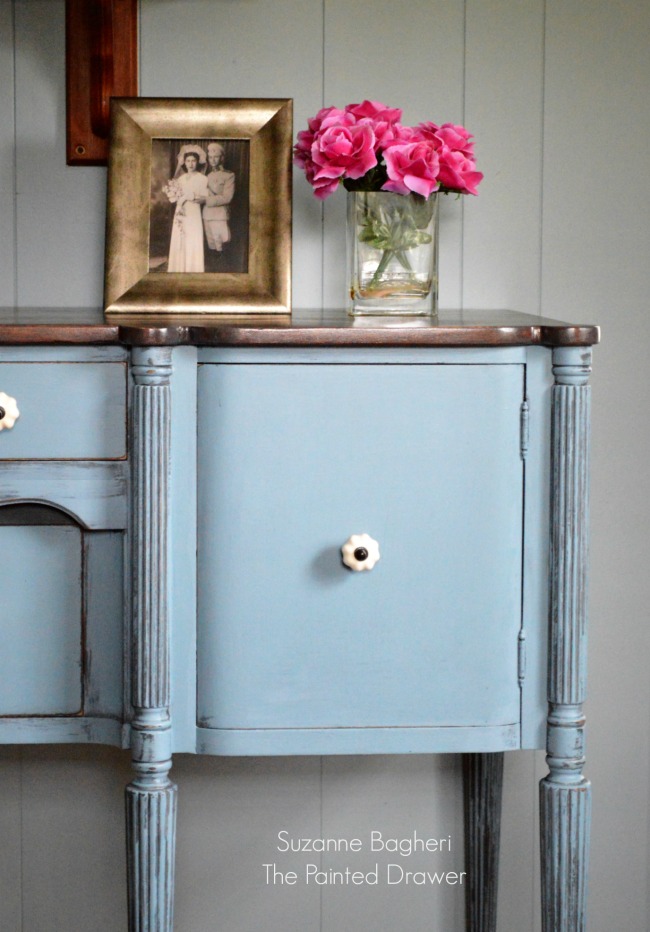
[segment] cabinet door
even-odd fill
[[[60,723],[66,740],[114,740],[119,737],[119,728],[109,726],[108,719],[121,720],[123,713],[122,655],[124,534],[110,531],[87,531],[60,510],[38,504],[0,505],[0,552],[2,556],[2,580],[0,602],[0,741],[47,740],[57,736],[54,722],[33,729],[25,720],[52,717]],[[73,717],[81,726],[77,729],[66,726],[62,717]]]
[[[199,537],[198,724],[205,728],[251,731],[250,753],[255,753],[254,731],[268,729],[373,730],[508,727],[511,735],[521,719],[516,649],[520,627],[523,475],[520,451],[520,407],[523,395],[523,368],[519,365],[263,365],[203,364],[199,376]],[[382,558],[371,572],[352,572],[341,565],[340,547],[351,534],[364,532],[378,540]],[[370,742],[368,750],[382,749],[381,741]]]
[[[3,574],[0,630],[0,716],[24,715],[79,714],[82,703],[82,536],[80,528],[75,526],[0,526],[0,547],[2,551]]]

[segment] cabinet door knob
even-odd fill
[[[377,541],[365,534],[354,534],[345,542],[341,548],[341,552],[343,563],[351,570],[356,571],[371,570],[380,558],[379,546]]]
[[[19,411],[15,399],[0,391],[0,431],[6,428],[12,428],[16,420],[19,416]]]

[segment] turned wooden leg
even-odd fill
[[[496,932],[499,850],[504,758],[503,753],[474,753],[463,755],[463,771],[465,814],[465,862],[467,874],[466,885],[466,932]]]
[[[167,777],[171,766],[171,743],[167,552],[168,548],[168,478],[169,464],[171,351],[167,348],[132,349],[132,371],[134,383],[133,501],[131,683],[134,718],[131,724],[132,761],[136,776],[126,791],[129,932],[172,932],[176,807],[176,788]]]
[[[585,696],[587,597],[588,468],[590,390],[587,383],[592,353],[586,348],[557,348],[553,354],[554,387],[552,409],[552,462],[549,637],[547,757],[550,772],[540,785],[543,931],[548,932],[583,932],[586,928],[586,905],[591,788],[584,776],[584,721],[582,706]]]

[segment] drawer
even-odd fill
[[[381,735],[394,730],[501,729],[511,737],[521,721],[517,647],[521,623],[523,470],[520,449],[520,409],[524,391],[522,365],[262,365],[204,364],[199,371],[198,726],[249,736],[236,752],[248,754],[269,746],[254,739],[267,730],[342,733],[350,729],[371,737],[354,750],[382,750]],[[340,547],[351,534],[364,532],[378,540],[382,558],[371,572],[352,572],[341,565]],[[332,753],[349,746],[333,738]]]
[[[1,362],[0,367],[0,391],[15,399],[20,415],[12,428],[0,430],[0,460],[95,459],[118,459],[126,457],[126,415],[127,383],[126,364],[121,362]]]

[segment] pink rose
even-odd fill
[[[441,185],[457,193],[478,195],[477,187],[484,175],[477,171],[473,159],[467,157],[460,151],[443,150],[439,154],[440,168],[439,177]]]
[[[379,102],[366,100],[359,104],[351,104],[346,106],[345,112],[351,114],[358,120],[365,119],[369,119],[374,122],[396,123],[400,121],[402,116],[402,110],[398,108],[390,108]]]
[[[426,198],[439,187],[438,177],[439,167],[438,155],[433,145],[429,141],[422,140],[390,146],[384,151],[383,155],[389,180],[383,184],[382,189],[404,195],[414,192]]]
[[[473,155],[472,135],[461,126],[448,123],[439,126],[431,122],[419,123],[414,131],[418,138],[431,140],[439,151],[444,147],[454,151],[460,151],[469,158]]]
[[[390,108],[380,102],[364,100],[362,104],[350,104],[345,109],[346,114],[353,117],[359,123],[369,123],[375,135],[375,153],[384,149],[388,144],[401,138],[399,132],[402,128],[399,123],[402,115],[401,108]]]
[[[293,149],[294,153],[293,163],[307,172],[308,165],[311,165],[311,149],[314,139],[314,134],[308,131],[300,131],[297,135],[297,141]]]
[[[473,156],[474,145],[472,141],[472,135],[461,126],[447,123],[440,126],[436,135],[440,138],[443,144],[452,150],[462,152],[465,156],[469,157]]]
[[[315,181],[331,180],[341,178],[358,179],[378,163],[374,150],[375,137],[371,126],[367,122],[350,126],[333,125],[317,135],[312,145],[311,156],[316,168],[314,177]]]
[[[338,185],[338,177],[333,181],[329,178],[315,178],[320,165],[314,162],[312,155],[312,149],[317,138],[327,129],[333,126],[352,126],[356,122],[354,117],[335,107],[322,108],[313,118],[308,119],[308,130],[302,131],[297,134],[297,141],[294,147],[294,157],[293,162],[304,171],[308,182],[314,187],[314,194],[322,200],[335,191]]]
[[[391,123],[380,121],[372,124],[376,140],[375,150],[378,154],[391,144],[398,143],[405,143],[411,140],[413,132],[412,128],[403,126],[398,123],[391,124]]]
[[[323,200],[331,195],[338,189],[340,181],[339,177],[334,179],[316,179],[309,181],[312,185],[314,194],[318,199]]]
[[[335,107],[322,108],[314,117],[308,119],[308,127],[312,134],[315,135],[327,127],[338,124],[343,125],[352,125],[356,122],[355,118],[344,111]]]
[[[308,119],[308,130],[300,131],[297,135],[297,142],[294,148],[294,164],[306,170],[306,166],[311,162],[311,151],[314,141],[321,132],[333,125],[354,125],[355,121],[353,117],[343,111],[333,107],[322,108],[313,118]]]

